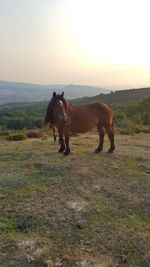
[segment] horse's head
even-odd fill
[[[54,123],[62,125],[67,122],[68,118],[67,111],[67,103],[64,97],[64,92],[61,93],[63,94],[56,94],[54,91],[53,96],[53,113]]]

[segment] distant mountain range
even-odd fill
[[[60,92],[64,91],[65,95],[67,99],[72,99],[79,98],[87,96],[88,97],[94,96],[101,93],[106,94],[110,92],[110,90],[105,89],[96,87],[79,85],[42,85],[23,83],[10,82],[4,81],[0,81],[0,105],[3,105],[8,103],[29,102],[36,102],[48,100],[52,95],[53,91]]]

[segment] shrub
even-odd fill
[[[0,136],[8,136],[9,133],[8,130],[7,131],[4,127],[0,127]]]
[[[134,134],[134,129],[130,127],[125,127],[127,128],[121,128],[120,130],[120,134],[123,134],[130,135]]]
[[[114,122],[115,126],[122,128],[130,128],[132,125],[132,121],[127,117],[125,113],[120,111],[116,111],[114,115]]]
[[[7,140],[14,141],[18,141],[26,139],[26,136],[24,132],[12,132],[8,134],[7,139]]]
[[[150,127],[146,126],[142,126],[140,129],[142,130],[140,132],[148,134],[150,133]]]
[[[128,127],[122,128],[119,129],[120,134],[132,134],[130,135],[137,133],[135,134],[142,133],[150,133],[150,127],[146,126],[133,125],[132,127]]]
[[[141,114],[137,113],[139,114],[134,115],[132,119],[132,122],[136,125],[142,125],[142,121]]]
[[[143,124],[145,125],[149,125],[150,127],[150,114],[148,113],[144,113],[143,116]]]

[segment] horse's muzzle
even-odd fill
[[[64,124],[66,124],[68,120],[68,117],[65,113],[62,117],[62,115],[58,117],[58,119],[59,123],[63,125]]]

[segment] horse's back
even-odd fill
[[[112,109],[106,104],[102,102],[95,102],[81,106],[75,106],[71,105],[72,112],[73,110],[75,113],[79,113],[81,116],[81,112],[83,114],[92,114],[92,116],[103,116],[108,118],[112,118],[113,114]]]

